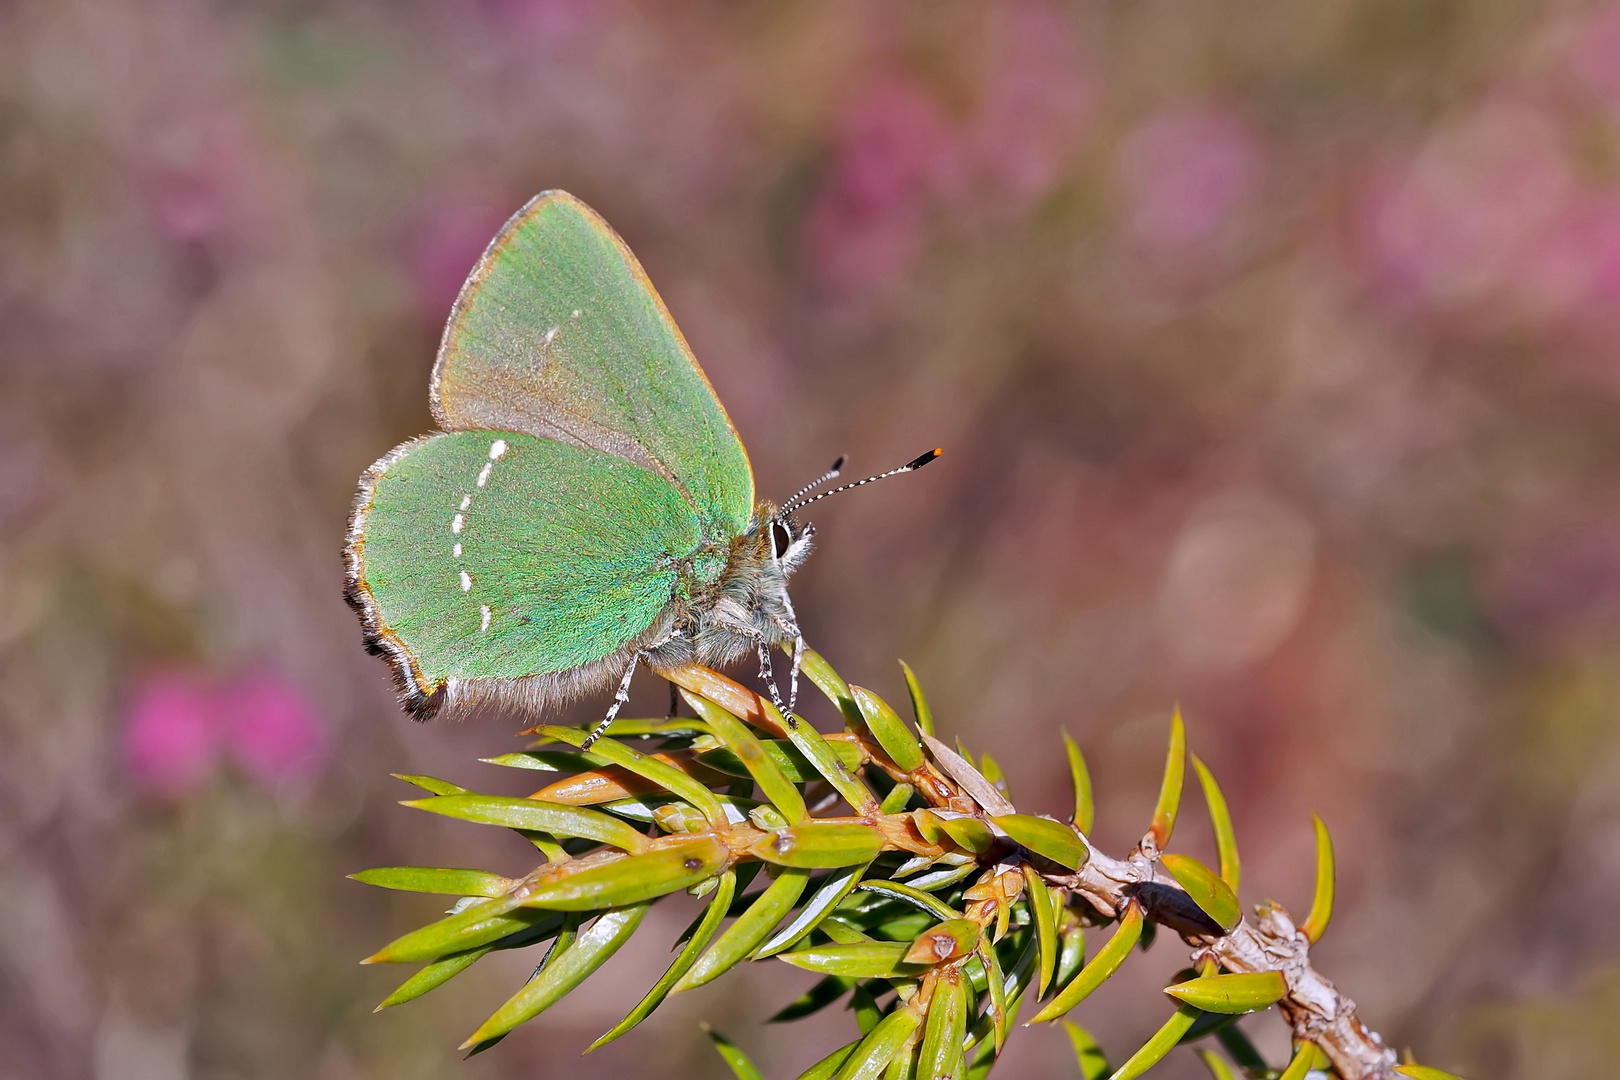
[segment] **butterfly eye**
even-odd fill
[[[774,520],[770,524],[770,534],[773,558],[777,560],[781,559],[793,541],[792,531],[782,522]]]

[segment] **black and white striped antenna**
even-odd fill
[[[939,457],[942,453],[942,449],[936,447],[900,467],[831,489],[809,498],[801,498],[805,493],[825,480],[837,475],[836,469],[828,476],[810,485],[791,499],[779,512],[779,516],[785,517],[798,509],[830,496],[861,486],[899,474],[917,470]],[[842,457],[838,464],[842,464]]]
[[[800,498],[821,485],[839,476],[846,459],[846,455],[840,455],[826,472],[801,488],[785,501],[785,505],[790,505]]]

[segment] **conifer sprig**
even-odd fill
[[[1160,926],[1190,945],[1192,967],[1167,987],[1169,1016],[1156,1034],[1111,1073],[1094,1037],[1065,1020],[1085,1080],[1140,1077],[1177,1045],[1210,1037],[1225,1052],[1200,1051],[1213,1077],[1301,1077],[1314,1068],[1345,1080],[1445,1079],[1449,1074],[1398,1059],[1357,1017],[1355,1004],[1313,968],[1309,953],[1333,913],[1332,841],[1318,818],[1317,894],[1304,924],[1270,901],[1245,914],[1238,902],[1239,858],[1223,794],[1207,766],[1192,758],[1216,834],[1219,870],[1168,849],[1178,820],[1187,755],[1185,726],[1175,712],[1162,791],[1142,841],[1122,860],[1099,852],[1087,837],[1093,813],[1090,775],[1079,747],[1064,736],[1076,789],[1069,821],[1017,812],[995,760],[941,742],[919,680],[904,668],[917,730],[872,691],[846,683],[820,655],[807,650],[802,671],[838,709],[845,729],[828,735],[713,670],[692,666],[666,672],[696,716],[619,720],[586,751],[583,730],[541,725],[527,750],[484,760],[496,765],[560,774],[525,799],[481,794],[429,777],[401,777],[430,793],[404,805],[516,831],[540,851],[544,861],[519,880],[468,869],[385,867],[353,875],[369,885],[459,895],[451,913],[388,944],[364,961],[424,964],[377,1007],[392,1007],[422,996],[497,949],[543,946],[540,967],[462,1046],[479,1053],[569,994],[631,938],[651,905],[680,889],[709,899],[666,972],[591,1050],[628,1033],[667,997],[715,980],[743,961],[780,961],[822,975],[822,980],[772,1019],[795,1020],[849,997],[860,1034],[802,1074],[800,1080],[892,1078],[975,1080],[988,1074],[1023,1011],[1034,1024],[1058,1020],[1105,983]],[[1293,1030],[1296,1052],[1280,1069],[1269,1066],[1241,1034],[1239,1016],[1276,1007]],[[716,1046],[739,1078],[760,1076],[742,1050],[711,1031]],[[1086,932],[1112,925],[1111,936],[1088,957]]]

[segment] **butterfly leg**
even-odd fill
[[[783,712],[791,727],[796,725],[796,717],[792,711],[796,706],[799,679],[805,643],[797,625],[796,615],[790,599],[784,590],[781,596],[781,601],[786,611],[786,618],[776,620],[779,627],[785,632],[792,635],[794,642],[788,704],[788,708]]]
[[[790,707],[783,702],[779,689],[774,681],[768,648],[762,640],[758,645],[758,654],[761,666],[760,677],[767,685],[773,704],[782,715],[790,728],[797,728],[797,719]]]
[[[679,701],[677,687],[674,682],[669,682],[669,705],[665,720],[671,720],[675,718],[677,714]]]
[[[628,699],[632,678],[643,656],[639,652],[633,655],[616,694],[614,700],[605,717],[586,737],[581,744],[581,750],[587,750],[606,731]]]
[[[789,705],[790,710],[795,707],[803,654],[805,643],[802,634],[795,634],[792,665],[790,678]]]

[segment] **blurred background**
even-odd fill
[[[1620,6],[1519,0],[753,3],[550,0],[8,0],[0,5],[0,1078],[718,1077],[697,1020],[713,1021],[777,1077],[794,1075],[854,1030],[847,1012],[784,1028],[758,1026],[809,980],[764,964],[672,1001],[629,1038],[579,1058],[660,973],[688,909],[661,904],[630,946],[571,999],[469,1063],[453,1047],[521,982],[536,956],[499,953],[425,999],[372,1016],[405,971],[355,961],[440,910],[436,898],[368,889],[342,875],[397,862],[526,871],[533,856],[518,839],[398,808],[406,771],[518,795],[524,782],[475,759],[517,748],[509,723],[411,724],[341,598],[340,540],[357,474],[394,444],[431,428],[425,386],[441,326],[461,279],[502,220],[539,189],[565,187],[603,211],[645,263],[737,423],[766,496],[786,494],[843,452],[862,474],[944,445],[937,466],[818,507],[819,550],[794,583],[809,638],[852,680],[903,701],[897,656],[916,668],[946,732],[998,755],[1023,810],[1063,814],[1069,799],[1058,730],[1067,726],[1092,757],[1102,844],[1121,853],[1147,825],[1173,703],[1228,792],[1246,861],[1244,898],[1309,906],[1314,808],[1339,842],[1339,914],[1314,956],[1389,1041],[1475,1080],[1606,1077],[1620,1043]],[[1075,1014],[1119,1061],[1164,1018],[1161,987],[1186,954],[1164,939]],[[1076,1076],[1060,1031],[1019,1031],[1002,1068],[1010,1076]],[[1176,846],[1211,857],[1203,810],[1189,809]],[[667,691],[647,676],[634,707],[661,715]],[[1168,1080],[1204,1075],[1182,1050],[1160,1068]],[[1282,1027],[1260,1022],[1257,1038],[1279,1053]]]

